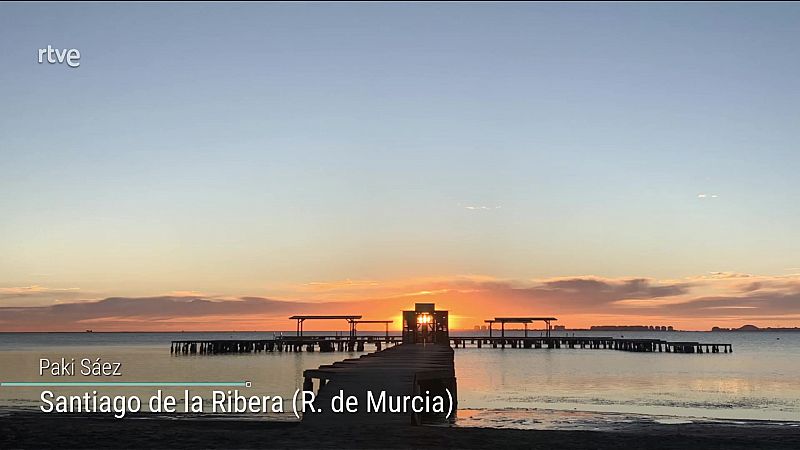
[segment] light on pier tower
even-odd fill
[[[449,337],[448,311],[436,311],[434,303],[416,303],[414,311],[403,311],[403,343],[436,343],[449,344]]]

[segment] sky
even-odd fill
[[[800,326],[800,151],[799,5],[774,3],[312,4],[3,4],[0,14],[0,330],[83,329],[291,329],[285,316],[296,311],[368,312],[372,320],[393,317],[416,301],[435,301],[449,308],[457,326],[469,327],[501,313],[553,314],[569,327],[597,324],[664,324],[696,329],[752,323],[764,326]],[[80,68],[37,63],[37,50],[47,46],[81,50]]]

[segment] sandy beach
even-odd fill
[[[301,423],[289,423],[205,418],[189,419],[138,418],[119,420],[94,416],[48,416],[37,413],[12,413],[0,419],[0,447],[9,449],[18,448],[485,448],[543,448],[600,449],[633,448],[664,449],[752,449],[756,448],[783,449],[800,449],[800,430],[797,426],[768,422],[717,422],[681,424],[637,423],[621,429],[606,431],[572,430],[528,430],[441,426],[357,427],[330,428],[306,426]]]

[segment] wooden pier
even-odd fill
[[[172,341],[170,352],[175,355],[208,355],[246,353],[299,352],[361,352],[373,350],[377,351],[399,344],[403,338],[398,335],[368,336],[347,336],[323,335],[321,336],[290,336],[259,340],[184,340]],[[733,353],[732,345],[725,343],[675,342],[656,339],[632,339],[584,336],[560,337],[498,337],[476,336],[449,336],[449,342],[454,349],[473,347],[477,348],[524,349],[572,349],[613,350],[634,352],[687,353]]]
[[[448,344],[419,344],[407,343],[356,358],[343,360],[330,365],[323,365],[316,369],[305,370],[303,390],[317,392],[314,404],[315,409],[322,409],[320,413],[306,412],[302,420],[313,424],[370,423],[406,423],[419,424],[426,422],[441,422],[454,419],[457,408],[457,386],[455,374],[453,349]],[[439,397],[445,399],[445,411],[451,410],[452,414],[448,420],[446,412],[432,412],[396,411],[403,396]],[[329,410],[333,397],[342,394],[346,396],[355,396],[358,400],[357,413],[334,413]],[[369,395],[372,395],[373,403],[379,402],[380,396],[384,395],[384,405],[391,409],[390,397],[395,399],[395,411],[368,411]]]
[[[402,335],[389,335],[388,328],[389,321],[363,321],[359,315],[337,316],[291,316],[297,321],[296,334],[258,340],[178,340],[171,343],[171,353],[175,355],[210,355],[244,353],[305,352],[363,352],[374,346],[374,352],[304,371],[303,391],[317,392],[313,404],[315,410],[303,413],[303,421],[318,424],[409,423],[438,422],[454,419],[457,406],[457,387],[454,364],[455,350],[469,348],[510,349],[549,349],[617,350],[629,352],[699,354],[732,353],[732,345],[723,343],[674,342],[658,339],[631,339],[593,336],[552,336],[550,322],[558,319],[551,317],[508,317],[489,320],[489,336],[450,336],[447,311],[436,310],[432,303],[417,303],[414,311],[404,311]],[[303,335],[303,321],[318,319],[346,320],[349,325],[348,335]],[[403,398],[447,399],[446,411],[397,410]],[[355,396],[359,405],[354,413],[330,411],[333,398]],[[356,325],[360,323],[385,324],[385,335],[357,335]],[[524,336],[506,336],[505,323],[520,323],[525,325]],[[527,325],[535,321],[545,321],[546,329],[541,336],[529,336]],[[370,411],[366,406],[382,395],[385,411]],[[490,326],[495,323],[500,323],[500,336],[493,335]],[[394,409],[390,399],[395,399]]]
[[[433,342],[450,345],[453,349],[473,347],[536,349],[575,349],[614,350],[634,352],[687,353],[733,353],[732,345],[723,343],[673,342],[657,339],[634,339],[588,336],[552,336],[551,322],[559,319],[552,317],[498,317],[484,321],[489,324],[488,336],[453,336],[449,335],[448,311],[437,311],[432,303],[417,303],[415,311],[403,311],[403,335],[390,335],[388,327],[392,320],[361,320],[362,315],[297,315],[289,318],[296,321],[296,335],[277,336],[272,339],[254,340],[178,340],[171,343],[171,355],[208,355],[238,353],[258,353],[315,351],[326,352],[365,352],[370,345],[377,351],[401,343],[420,343]],[[304,334],[303,323],[308,320],[345,320],[350,328],[348,334],[308,336]],[[384,324],[385,335],[357,335],[357,324]],[[545,322],[546,328],[540,337],[529,337],[528,325],[537,321]],[[505,326],[508,323],[524,325],[524,336],[506,336]],[[500,336],[494,336],[492,326],[495,322],[500,324]]]
[[[673,342],[657,339],[633,339],[585,336],[543,337],[497,337],[475,336],[464,336],[460,337],[450,337],[451,344],[456,349],[460,348],[488,346],[492,348],[549,349],[579,349],[612,350],[635,352],[695,353],[733,353],[732,345],[725,343]]]
[[[367,351],[367,349],[379,351],[383,348],[400,343],[400,336],[391,335],[377,336],[319,335],[321,336],[290,336],[276,337],[272,339],[244,340],[176,340],[171,342],[170,353],[176,355],[208,355],[246,353],[298,352],[307,351],[333,352],[338,351],[342,352]]]

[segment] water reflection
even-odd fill
[[[736,351],[729,355],[697,355],[630,353],[608,350],[548,349],[456,349],[456,366],[460,409],[511,410],[515,408],[538,408],[563,410],[655,414],[684,417],[797,420],[800,416],[800,378],[796,377],[796,368],[800,366],[800,333],[781,333],[779,341],[774,333],[660,333],[657,338],[689,341],[732,342]],[[252,381],[253,386],[246,394],[290,397],[301,386],[303,370],[358,355],[354,353],[285,353],[233,354],[206,356],[170,356],[168,342],[175,337],[168,334],[147,333],[118,335],[46,334],[3,334],[0,343],[0,379],[8,381],[45,381],[54,377],[38,377],[39,358],[97,358],[123,362],[123,376],[116,381]],[[4,388],[0,393],[0,406],[38,408],[41,388]],[[152,388],[128,389],[124,391],[110,389],[101,393],[151,395]],[[59,394],[70,394],[66,388],[58,388]],[[174,389],[167,392],[182,394],[182,389]],[[67,381],[84,381],[82,377],[75,377]]]

